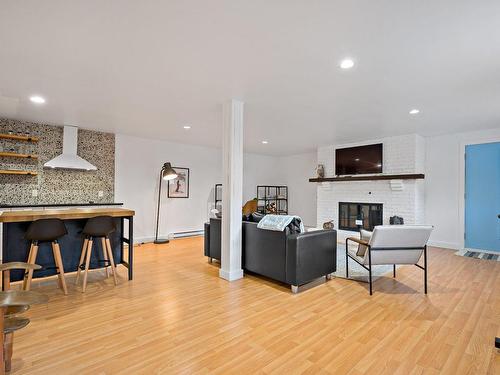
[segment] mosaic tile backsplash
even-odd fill
[[[0,152],[12,152],[38,155],[38,159],[25,159],[9,157],[0,157],[0,170],[10,169],[35,171],[39,174],[35,176],[0,174],[0,204],[55,204],[96,202],[97,203],[108,203],[114,201],[115,149],[115,134],[78,129],[78,155],[82,157],[97,167],[97,171],[86,171],[42,168],[45,163],[62,152],[63,127],[8,119],[0,118],[0,133],[6,134],[10,133],[22,135],[29,135],[39,137],[39,142],[35,143],[0,139]],[[103,196],[99,197],[99,191],[103,191]]]

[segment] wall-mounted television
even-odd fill
[[[335,150],[335,174],[339,176],[344,175],[373,174],[382,173],[383,169],[383,143],[375,144],[345,148],[340,148]]]

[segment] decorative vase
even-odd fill
[[[324,167],[322,164],[318,164],[317,169],[316,167],[317,177],[320,178],[324,178],[325,174]]]
[[[333,230],[334,228],[334,224],[332,219],[331,221],[330,221],[323,223],[323,229],[328,230]]]

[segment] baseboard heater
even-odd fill
[[[204,235],[204,231],[202,230],[196,230],[192,231],[188,231],[171,233],[169,237],[172,239],[189,237],[200,236]]]

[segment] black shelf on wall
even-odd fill
[[[265,214],[269,214],[271,213],[283,215],[288,215],[288,187],[284,185],[258,185],[257,188],[257,199],[258,203],[257,208],[258,212]],[[276,208],[276,212],[269,211],[269,206],[274,204]]]

